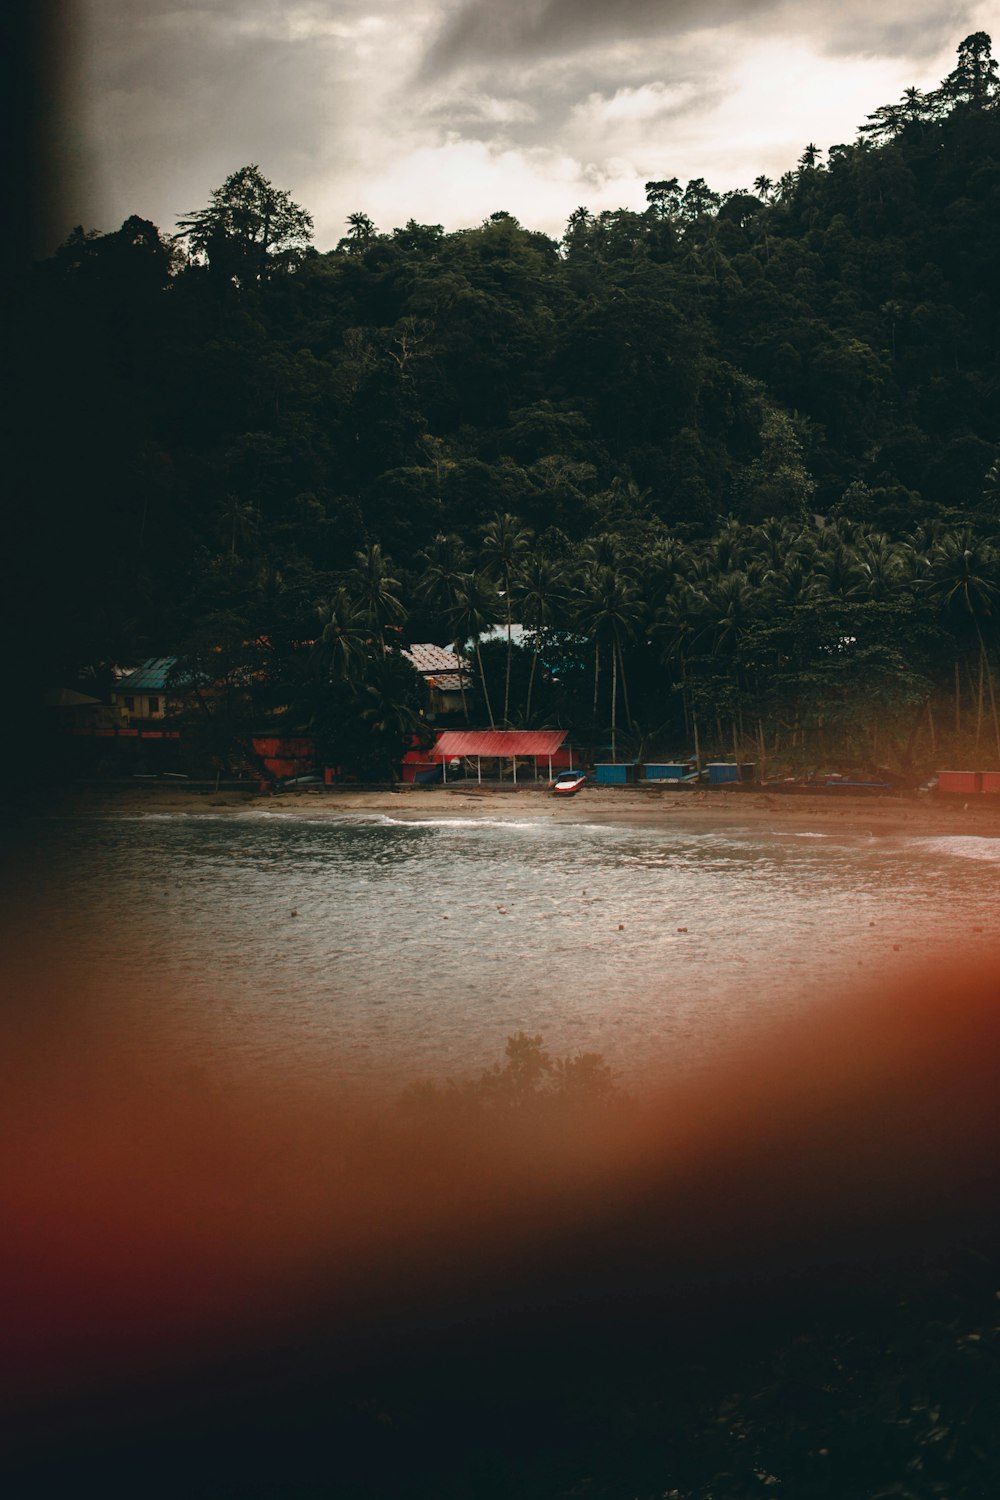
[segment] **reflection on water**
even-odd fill
[[[402,1063],[413,1072],[438,1076],[468,1072],[495,1060],[514,1030],[541,1031],[552,1051],[600,1050],[626,1078],[664,1055],[693,1067],[748,1022],[774,1018],[880,970],[960,944],[965,956],[990,940],[1000,873],[1000,841],[964,837],[926,839],[730,828],[726,831],[438,818],[401,822],[383,816],[303,817],[256,811],[231,816],[155,814],[66,819],[51,864],[44,939],[131,998],[194,1031],[206,1026],[233,1060],[304,1073],[361,1077],[376,1064]]]

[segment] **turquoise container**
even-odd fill
[[[623,785],[635,780],[636,763],[604,763],[595,766],[595,777],[598,785]]]
[[[707,766],[709,785],[721,785],[734,783],[749,782],[753,780],[755,767],[752,763],[711,763]]]

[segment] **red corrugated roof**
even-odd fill
[[[556,753],[566,737],[566,731],[445,731],[439,737],[434,748],[434,755],[446,757],[463,756],[490,757],[533,756],[545,757]]]

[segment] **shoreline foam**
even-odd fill
[[[961,835],[1000,839],[1000,796],[945,797],[934,793],[854,796],[844,793],[787,794],[760,790],[671,791],[658,789],[588,787],[571,800],[559,801],[542,788],[526,787],[515,791],[484,788],[306,788],[265,796],[252,791],[201,792],[172,785],[155,784],[136,787],[61,788],[41,810],[55,816],[132,814],[136,813],[238,815],[251,809],[292,817],[334,819],[360,813],[380,813],[399,821],[433,818],[580,823],[694,827],[763,826],[795,832],[840,832],[927,837]]]

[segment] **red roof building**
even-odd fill
[[[490,730],[486,731],[445,731],[440,734],[431,754],[433,759],[443,764],[443,779],[448,780],[448,763],[456,761],[475,761],[477,779],[482,781],[482,760],[498,762],[497,773],[502,777],[504,762],[510,763],[512,781],[516,785],[518,781],[518,760],[530,761],[534,780],[539,780],[539,760],[546,764],[549,780],[556,765],[561,769],[567,762],[567,753],[561,749],[567,736],[565,731]],[[572,751],[568,752],[568,763],[572,767]]]

